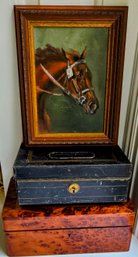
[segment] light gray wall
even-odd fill
[[[12,172],[12,166],[19,146],[22,139],[21,115],[20,110],[19,90],[18,79],[17,63],[16,54],[16,46],[14,26],[13,7],[14,1],[8,1],[2,0],[0,4],[0,29],[1,33],[0,40],[0,53],[1,57],[0,66],[0,159],[2,168],[4,183],[7,189],[7,184],[11,176]]]

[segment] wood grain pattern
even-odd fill
[[[8,256],[25,256],[36,255],[36,256],[40,255],[63,254],[70,254],[85,253],[104,252],[127,251],[129,248],[131,236],[131,227],[116,227],[114,228],[98,228],[90,229],[92,228],[80,229],[70,229],[50,230],[28,231],[22,231],[8,232],[6,233],[7,243],[7,248]]]
[[[3,223],[5,232],[7,249],[8,256],[20,256],[62,254],[88,253],[99,252],[106,252],[125,251],[129,250],[135,213],[134,208],[131,202],[119,204],[76,205],[36,206],[28,207],[26,206],[22,207],[18,205],[14,179],[11,181],[3,210]]]

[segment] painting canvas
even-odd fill
[[[61,77],[61,82],[64,88],[68,87],[66,80],[68,79],[72,85],[76,78],[76,87],[78,86],[78,92],[75,92],[77,97],[87,98],[87,94],[94,94],[87,90],[83,95],[79,86],[79,79],[82,75],[83,84],[83,91],[87,88],[85,74],[80,74],[79,69],[84,69],[88,68],[91,75],[90,81],[91,85],[91,90],[94,91],[95,99],[89,98],[90,105],[95,104],[94,110],[91,108],[86,109],[84,105],[87,100],[84,99],[84,104],[79,103],[76,98],[75,100],[69,95],[63,92],[62,89],[55,85],[47,77],[44,71],[39,69],[37,76],[40,77],[35,81],[38,81],[38,88],[43,88],[43,92],[39,91],[39,96],[37,100],[37,106],[38,112],[41,117],[38,121],[38,129],[40,133],[62,133],[69,132],[67,133],[90,132],[103,132],[104,126],[104,106],[106,79],[106,65],[107,57],[108,35],[108,30],[105,28],[70,28],[59,27],[55,28],[45,27],[34,27],[34,44],[37,61],[39,59],[38,65],[36,65],[36,70],[42,61],[46,67],[48,67],[51,73],[57,80]],[[72,62],[75,63],[75,57],[77,61],[77,51],[79,57],[86,50],[85,64],[77,64],[76,67],[78,73],[75,78],[75,71],[72,70],[72,78],[68,78],[66,73],[69,60],[64,56],[63,50],[67,52],[76,54]],[[59,50],[63,59],[61,62],[65,61],[66,66],[62,68],[59,67],[61,57],[55,52]],[[42,76],[44,81],[41,81]],[[46,56],[44,59],[44,52]],[[40,108],[42,109],[40,114]],[[73,85],[72,94],[74,87]],[[46,115],[48,116],[46,120]],[[78,82],[77,80],[78,75]]]
[[[15,11],[16,22],[20,20],[15,28],[22,33],[17,34],[17,44],[19,56],[20,72],[20,77],[24,76],[20,86],[23,117],[24,139],[26,144],[30,145],[53,144],[95,143],[99,142],[108,143],[113,143],[117,140],[120,102],[121,98],[121,83],[123,67],[123,61],[127,8],[107,8],[106,13],[104,9],[100,8],[98,13],[96,9],[91,7],[69,7],[67,11],[63,6],[56,7],[44,6],[44,8],[28,6],[24,7],[16,6]],[[119,20],[113,19],[119,15],[123,22],[118,26]],[[120,60],[120,53],[122,56]]]

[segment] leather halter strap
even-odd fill
[[[77,61],[70,65],[68,60],[68,66],[66,70],[67,78],[70,79],[73,77],[73,69],[72,71],[73,67],[74,67],[80,64],[82,64],[86,63],[86,60],[85,59],[81,59]]]

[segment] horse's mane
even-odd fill
[[[35,59],[36,65],[41,64],[39,63],[45,64],[50,61],[50,62],[55,61],[66,61],[66,59],[63,53],[62,49],[56,48],[52,46],[49,44],[47,44],[45,48],[41,49],[43,48],[37,48],[35,52]]]

